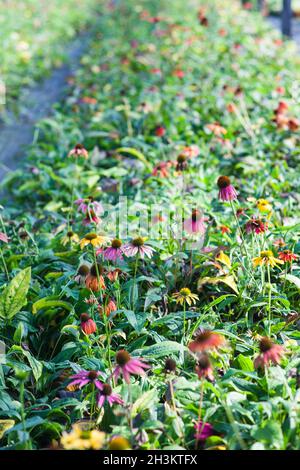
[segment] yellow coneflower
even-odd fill
[[[61,240],[62,245],[65,246],[69,243],[74,242],[74,243],[78,243],[79,242],[79,238],[77,234],[72,231],[68,231],[67,233]]]
[[[272,212],[272,206],[270,202],[264,199],[259,199],[256,201],[256,205],[258,209],[261,213],[268,213]]]
[[[81,240],[80,241],[80,248],[82,249],[86,246],[90,244],[95,247],[98,247],[102,245],[106,242],[107,238],[94,232],[92,232],[87,234],[86,234],[84,238]]]
[[[101,432],[97,430],[88,430],[83,428],[78,424],[74,424],[70,433],[63,432],[61,440],[61,444],[64,449],[69,450],[98,450],[102,448],[104,443],[105,437],[105,433]]]
[[[194,305],[199,298],[198,295],[192,293],[189,288],[183,288],[178,292],[173,294],[172,298],[176,301],[176,304],[178,304],[182,305],[186,302],[189,306]]]
[[[264,250],[266,251],[261,251],[260,256],[255,258],[252,260],[253,264],[256,268],[258,266],[268,265],[272,267],[276,267],[277,265],[285,263],[283,261],[275,257],[272,251],[270,250]]]

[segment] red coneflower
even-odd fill
[[[71,150],[68,155],[69,157],[73,156],[77,157],[81,156],[87,159],[88,157],[88,152],[84,147],[82,144],[78,144],[72,149]]]
[[[85,282],[86,287],[94,292],[97,292],[101,289],[106,289],[106,285],[105,284],[103,275],[104,271],[104,268],[98,263],[96,264],[93,264],[88,275],[87,276]]]
[[[131,358],[130,354],[125,350],[119,350],[116,355],[116,361],[117,365],[113,373],[113,375],[117,381],[121,373],[122,374],[126,382],[130,384],[130,374],[137,375],[145,375],[145,370],[151,367],[142,361],[143,360]]]
[[[163,137],[165,135],[166,131],[166,129],[162,126],[157,126],[155,130],[155,135],[158,137]]]
[[[237,194],[235,189],[231,183],[229,177],[225,176],[220,176],[217,181],[217,184],[219,188],[219,199],[222,201],[232,201],[237,199]]]
[[[285,250],[283,251],[278,253],[279,260],[280,259],[284,261],[284,262],[291,263],[296,260],[297,260],[299,256],[293,253],[293,252],[289,250]]]
[[[173,164],[169,161],[165,161],[167,162],[161,162],[156,165],[155,166],[152,172],[152,175],[156,177],[165,178],[167,178],[169,175],[169,171],[168,171],[172,165]]]
[[[221,347],[225,342],[225,340],[223,336],[218,333],[215,333],[209,330],[204,329],[199,331],[196,337],[193,341],[189,343],[188,348],[193,352],[202,352],[206,350],[217,348]]]
[[[268,229],[268,223],[266,222],[264,222],[260,219],[254,217],[248,221],[245,225],[245,230],[247,234],[254,233],[258,234],[265,233]]]
[[[94,333],[97,329],[96,323],[95,322],[87,313],[83,313],[80,318],[81,322],[81,329],[86,335],[90,335]]]
[[[279,364],[280,360],[284,353],[283,347],[278,344],[273,343],[271,339],[267,337],[262,337],[259,344],[260,354],[255,358],[254,363],[255,368],[263,368],[270,365],[270,363]]]
[[[214,380],[213,371],[211,363],[207,354],[203,353],[204,354],[201,354],[198,360],[198,362],[195,368],[195,371],[200,379],[207,379],[211,381],[213,381]]]

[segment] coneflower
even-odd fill
[[[197,364],[195,368],[195,371],[200,379],[204,379],[205,378],[211,381],[214,381],[213,370],[211,363],[207,354],[203,353],[203,355],[202,353],[198,359],[198,360]]]
[[[128,243],[129,244],[124,245],[123,250],[124,254],[128,257],[132,257],[137,255],[137,254],[143,259],[146,255],[146,257],[151,258],[153,254],[154,250],[153,248],[148,245],[145,244],[145,239],[142,237],[138,237],[133,239]]]
[[[219,199],[222,201],[232,201],[237,199],[237,194],[235,189],[231,183],[230,178],[226,176],[220,176],[218,179],[217,183],[219,188]]]
[[[84,147],[82,144],[78,144],[69,152],[68,156],[71,157],[73,156],[78,157],[82,156],[83,157],[86,159],[88,158],[88,152]]]
[[[193,352],[201,352],[212,349],[216,349],[224,345],[225,341],[224,337],[218,333],[212,332],[213,331],[203,329],[199,331],[196,337],[193,341],[189,343],[188,348]]]
[[[200,211],[196,209],[193,209],[192,212],[191,217],[185,220],[183,224],[184,230],[190,234],[204,234],[205,232],[204,218],[201,215]]]
[[[101,251],[105,259],[112,261],[122,260],[123,258],[123,252],[122,241],[116,238],[111,241],[111,246],[103,250],[98,250],[97,253],[98,255]]]
[[[82,264],[83,265],[79,266],[78,270],[74,278],[75,282],[81,286],[85,284],[85,282],[86,278],[89,273],[90,270],[88,265]]]
[[[167,358],[165,361],[164,370],[165,373],[175,373],[176,371],[176,366],[177,368],[176,362],[175,360],[171,358]]]
[[[284,348],[278,344],[273,343],[269,337],[262,337],[259,344],[260,354],[255,358],[254,363],[255,368],[263,368],[270,365],[270,363],[279,364],[281,359],[284,354]]]
[[[119,395],[113,392],[112,387],[108,384],[99,382],[98,386],[96,387],[101,391],[98,395],[97,404],[100,409],[104,404],[106,402],[111,406],[114,404],[124,405],[123,401]]]
[[[125,350],[119,350],[116,355],[116,366],[113,375],[117,381],[119,377],[122,374],[125,380],[129,385],[130,381],[130,374],[137,375],[145,375],[145,369],[151,368],[140,359],[132,358],[129,353]]]
[[[83,313],[80,318],[81,324],[81,329],[86,335],[90,335],[96,332],[97,328],[97,326],[95,322],[88,314],[84,313]]]
[[[180,154],[177,158],[176,171],[180,171],[181,172],[187,169],[188,165],[187,159],[186,155],[182,154]]]
[[[106,285],[105,284],[103,275],[104,273],[104,269],[100,263],[94,263],[91,268],[89,273],[86,278],[85,283],[86,287],[94,292],[98,292],[101,289],[106,289]]]

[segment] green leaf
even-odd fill
[[[121,147],[115,150],[118,153],[127,153],[135,157],[141,161],[149,171],[152,171],[152,168],[150,164],[147,160],[145,156],[139,151],[133,148],[129,147]]]
[[[15,421],[10,419],[6,419],[4,420],[0,420],[0,439],[1,439],[6,431],[14,426],[15,422]]]
[[[180,344],[176,342],[170,341],[165,341],[158,343],[140,350],[136,350],[131,354],[134,356],[138,356],[140,355],[146,357],[144,356],[155,357],[162,357],[167,356],[173,353],[183,352],[188,349],[187,348]]]
[[[59,300],[52,299],[48,297],[47,297],[40,299],[33,304],[32,307],[32,313],[35,314],[40,310],[45,308],[60,307],[64,308],[66,310],[71,311],[73,308],[72,304],[68,302]]]
[[[253,362],[250,357],[239,354],[234,361],[234,366],[241,370],[246,371],[252,372],[254,371],[254,367]]]
[[[156,401],[158,401],[158,394],[156,389],[154,388],[142,394],[135,402],[132,407],[132,417],[136,416],[136,415],[144,410],[148,409],[153,406]]]
[[[4,290],[1,295],[0,300],[0,317],[5,318],[9,320],[13,318],[21,309],[27,302],[27,294],[29,289],[31,277],[31,266],[18,273],[10,283]]]
[[[290,274],[286,274],[286,280],[290,282],[291,283],[293,283],[300,291],[300,278],[297,277],[297,276]],[[281,277],[283,277],[282,275]]]

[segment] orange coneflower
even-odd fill
[[[259,344],[260,353],[254,361],[255,368],[262,368],[266,366],[270,365],[270,363],[277,364],[281,361],[280,360],[284,353],[283,347],[277,344],[273,343],[271,339],[267,337],[262,337]]]
[[[293,253],[293,252],[289,250],[285,250],[283,251],[278,253],[278,255],[279,259],[287,263],[291,263],[296,260],[297,260],[299,256]]]
[[[97,292],[101,289],[106,289],[106,288],[103,275],[104,271],[104,268],[98,263],[96,263],[92,265],[92,266],[89,273],[86,278],[85,284],[87,288],[92,290],[93,292]]]
[[[193,352],[202,352],[211,349],[216,349],[224,345],[225,341],[224,337],[218,333],[212,332],[213,331],[203,329],[199,331],[196,337],[193,341],[189,343],[188,348]]]

